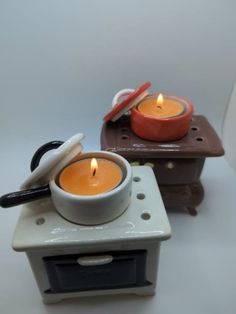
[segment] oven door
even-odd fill
[[[50,289],[44,292],[49,293],[60,293],[82,291],[106,289],[114,289],[146,286],[152,284],[146,280],[146,250],[137,250],[133,251],[117,251],[94,254],[79,254],[55,256],[45,257],[43,258],[47,273],[50,285]]]

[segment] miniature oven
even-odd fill
[[[131,293],[139,295],[150,295],[154,293],[156,284],[160,245],[161,241],[168,239],[171,234],[169,223],[153,171],[150,167],[144,166],[133,167],[133,178],[131,202],[127,210],[120,216],[114,220],[101,225],[87,226],[71,223],[60,216],[53,206],[50,199],[43,199],[24,205],[16,227],[13,242],[13,248],[17,251],[24,251],[27,255],[44,302],[49,303],[57,302],[63,299],[68,298],[94,295],[115,294],[124,294]]]
[[[130,128],[130,120],[129,116],[124,116],[114,123],[110,122],[104,124],[101,133],[101,149],[114,152],[119,154],[126,158],[131,164],[142,165],[148,165],[152,167],[156,176],[163,199],[165,205],[167,209],[174,207],[176,208],[185,207],[190,214],[194,215],[198,214],[195,207],[202,201],[204,194],[203,186],[200,181],[200,177],[206,157],[213,157],[222,156],[224,153],[220,140],[208,121],[204,116],[196,115],[192,117],[189,131],[187,135],[179,140],[168,142],[158,142],[148,141],[140,138],[133,133]]]

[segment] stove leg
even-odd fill
[[[186,208],[188,213],[192,216],[196,216],[198,214],[196,208],[194,207],[188,207]]]
[[[134,294],[141,297],[154,296],[155,295],[155,291],[151,291],[153,292],[146,292],[140,293],[136,293]]]
[[[52,299],[47,299],[43,298],[42,300],[44,304],[54,304],[62,301],[63,299],[58,298]]]

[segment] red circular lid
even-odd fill
[[[133,102],[134,102],[136,98],[137,98],[143,93],[151,86],[151,82],[146,82],[140,86],[133,92],[128,95],[120,104],[116,104],[109,113],[105,115],[103,119],[105,123],[111,120],[114,121],[119,118],[122,111],[123,115],[125,113],[129,110],[131,109],[129,105]],[[136,105],[135,103],[132,105]]]

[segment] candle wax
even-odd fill
[[[185,108],[182,102],[181,102],[176,99],[168,98],[164,98],[164,100],[162,104],[158,104],[156,98],[154,97],[150,97],[141,102],[138,106],[138,110],[143,114],[158,118],[169,118],[177,116],[183,113],[185,109]]]
[[[113,189],[121,183],[123,177],[121,168],[114,162],[106,159],[97,158],[98,167],[95,171],[91,170],[91,162],[92,158],[86,158],[73,163],[63,169],[59,176],[59,184],[62,189],[70,193],[78,195],[94,195],[104,193],[109,191]]]

